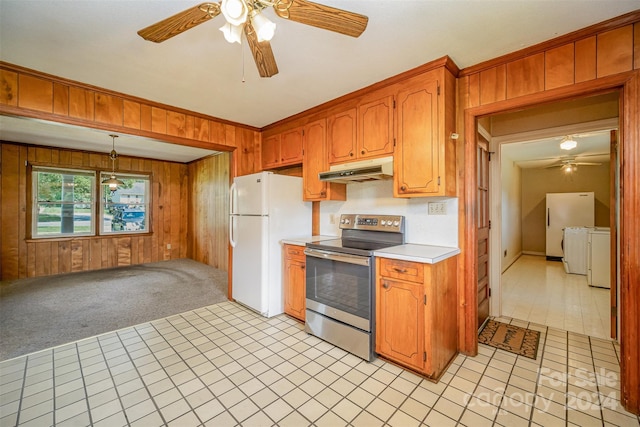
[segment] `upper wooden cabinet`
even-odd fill
[[[303,157],[302,153],[303,147],[302,143],[303,127],[299,127],[274,135],[265,138],[262,142],[262,170],[270,169],[293,165],[301,163]]]
[[[240,176],[254,173],[259,171],[259,164],[256,158],[259,154],[259,135],[251,130],[241,129],[236,130],[236,144],[238,148],[234,151],[235,165],[235,176]]]
[[[303,133],[303,200],[308,201],[337,200],[346,200],[346,184],[340,184],[323,182],[318,179],[318,173],[328,170],[328,163],[326,133],[326,119],[319,119],[304,126]]]
[[[358,107],[357,157],[361,159],[369,157],[379,157],[393,154],[394,150],[393,123],[394,112],[393,95],[377,95],[374,99],[364,100]]]
[[[446,68],[442,67],[425,73],[400,84],[396,97],[396,113],[395,134],[397,139],[394,157],[394,197],[443,196],[455,196],[455,142],[449,138],[455,127],[455,78]]]
[[[327,133],[329,164],[335,164],[364,159],[371,157],[379,157],[392,154],[394,149],[393,128],[393,95],[375,93],[375,95],[366,97],[355,107],[329,116],[327,123],[328,128]]]
[[[280,164],[280,157],[281,135],[277,134],[263,139],[261,147],[262,161],[262,169],[270,169],[276,167]]]
[[[327,120],[327,139],[329,162],[331,164],[345,162],[356,159],[357,110],[355,107],[342,112],[330,115]]]

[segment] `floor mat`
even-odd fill
[[[536,359],[540,336],[540,332],[492,320],[489,320],[478,336],[478,342],[487,345],[501,349],[533,359]]]

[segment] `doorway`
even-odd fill
[[[609,328],[611,308],[617,306],[615,285],[611,290],[591,287],[587,283],[586,275],[569,274],[562,262],[545,260],[545,192],[597,191],[595,226],[611,227],[615,235],[616,223],[615,219],[616,203],[615,186],[609,182],[615,179],[615,160],[610,168],[610,149],[609,130],[618,128],[618,92],[607,94],[535,107],[508,114],[496,114],[482,118],[478,123],[479,133],[490,140],[491,163],[490,172],[490,187],[499,190],[491,192],[490,273],[492,287],[491,316],[505,316],[603,338],[615,337],[615,328]],[[570,153],[561,152],[558,146],[566,135],[572,135],[579,143]],[[565,171],[566,158],[580,164],[571,174]]]

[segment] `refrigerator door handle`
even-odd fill
[[[550,210],[551,209],[547,208],[547,225],[549,228],[550,224]]]
[[[230,188],[229,195],[229,203],[230,213],[233,214],[237,213],[236,210],[236,206],[234,205],[234,201],[237,200],[236,193],[236,182],[232,183],[232,184]]]
[[[229,218],[229,242],[232,248],[235,248],[237,243],[234,238],[234,234],[233,232],[234,228],[234,224],[237,219],[237,217],[233,215],[232,214]]]

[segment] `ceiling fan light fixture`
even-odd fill
[[[225,23],[220,29],[224,36],[226,41],[230,43],[234,43],[235,42],[241,44],[241,38],[243,29],[243,25],[233,25],[229,23]]]
[[[110,178],[106,179],[102,181],[102,184],[110,186],[109,187],[109,191],[114,192],[117,188],[119,186],[124,185],[124,181],[117,179],[115,175],[111,175]]]
[[[273,37],[275,33],[276,24],[271,21],[266,17],[262,14],[257,11],[253,13],[251,19],[253,28],[256,32],[257,38],[259,42],[270,41]]]
[[[220,8],[221,12],[229,24],[237,26],[240,26],[246,22],[248,14],[248,7],[244,0],[221,0]]]
[[[566,136],[568,137],[564,137],[559,147],[563,150],[570,150],[576,148],[577,144],[577,143],[572,137]]]

